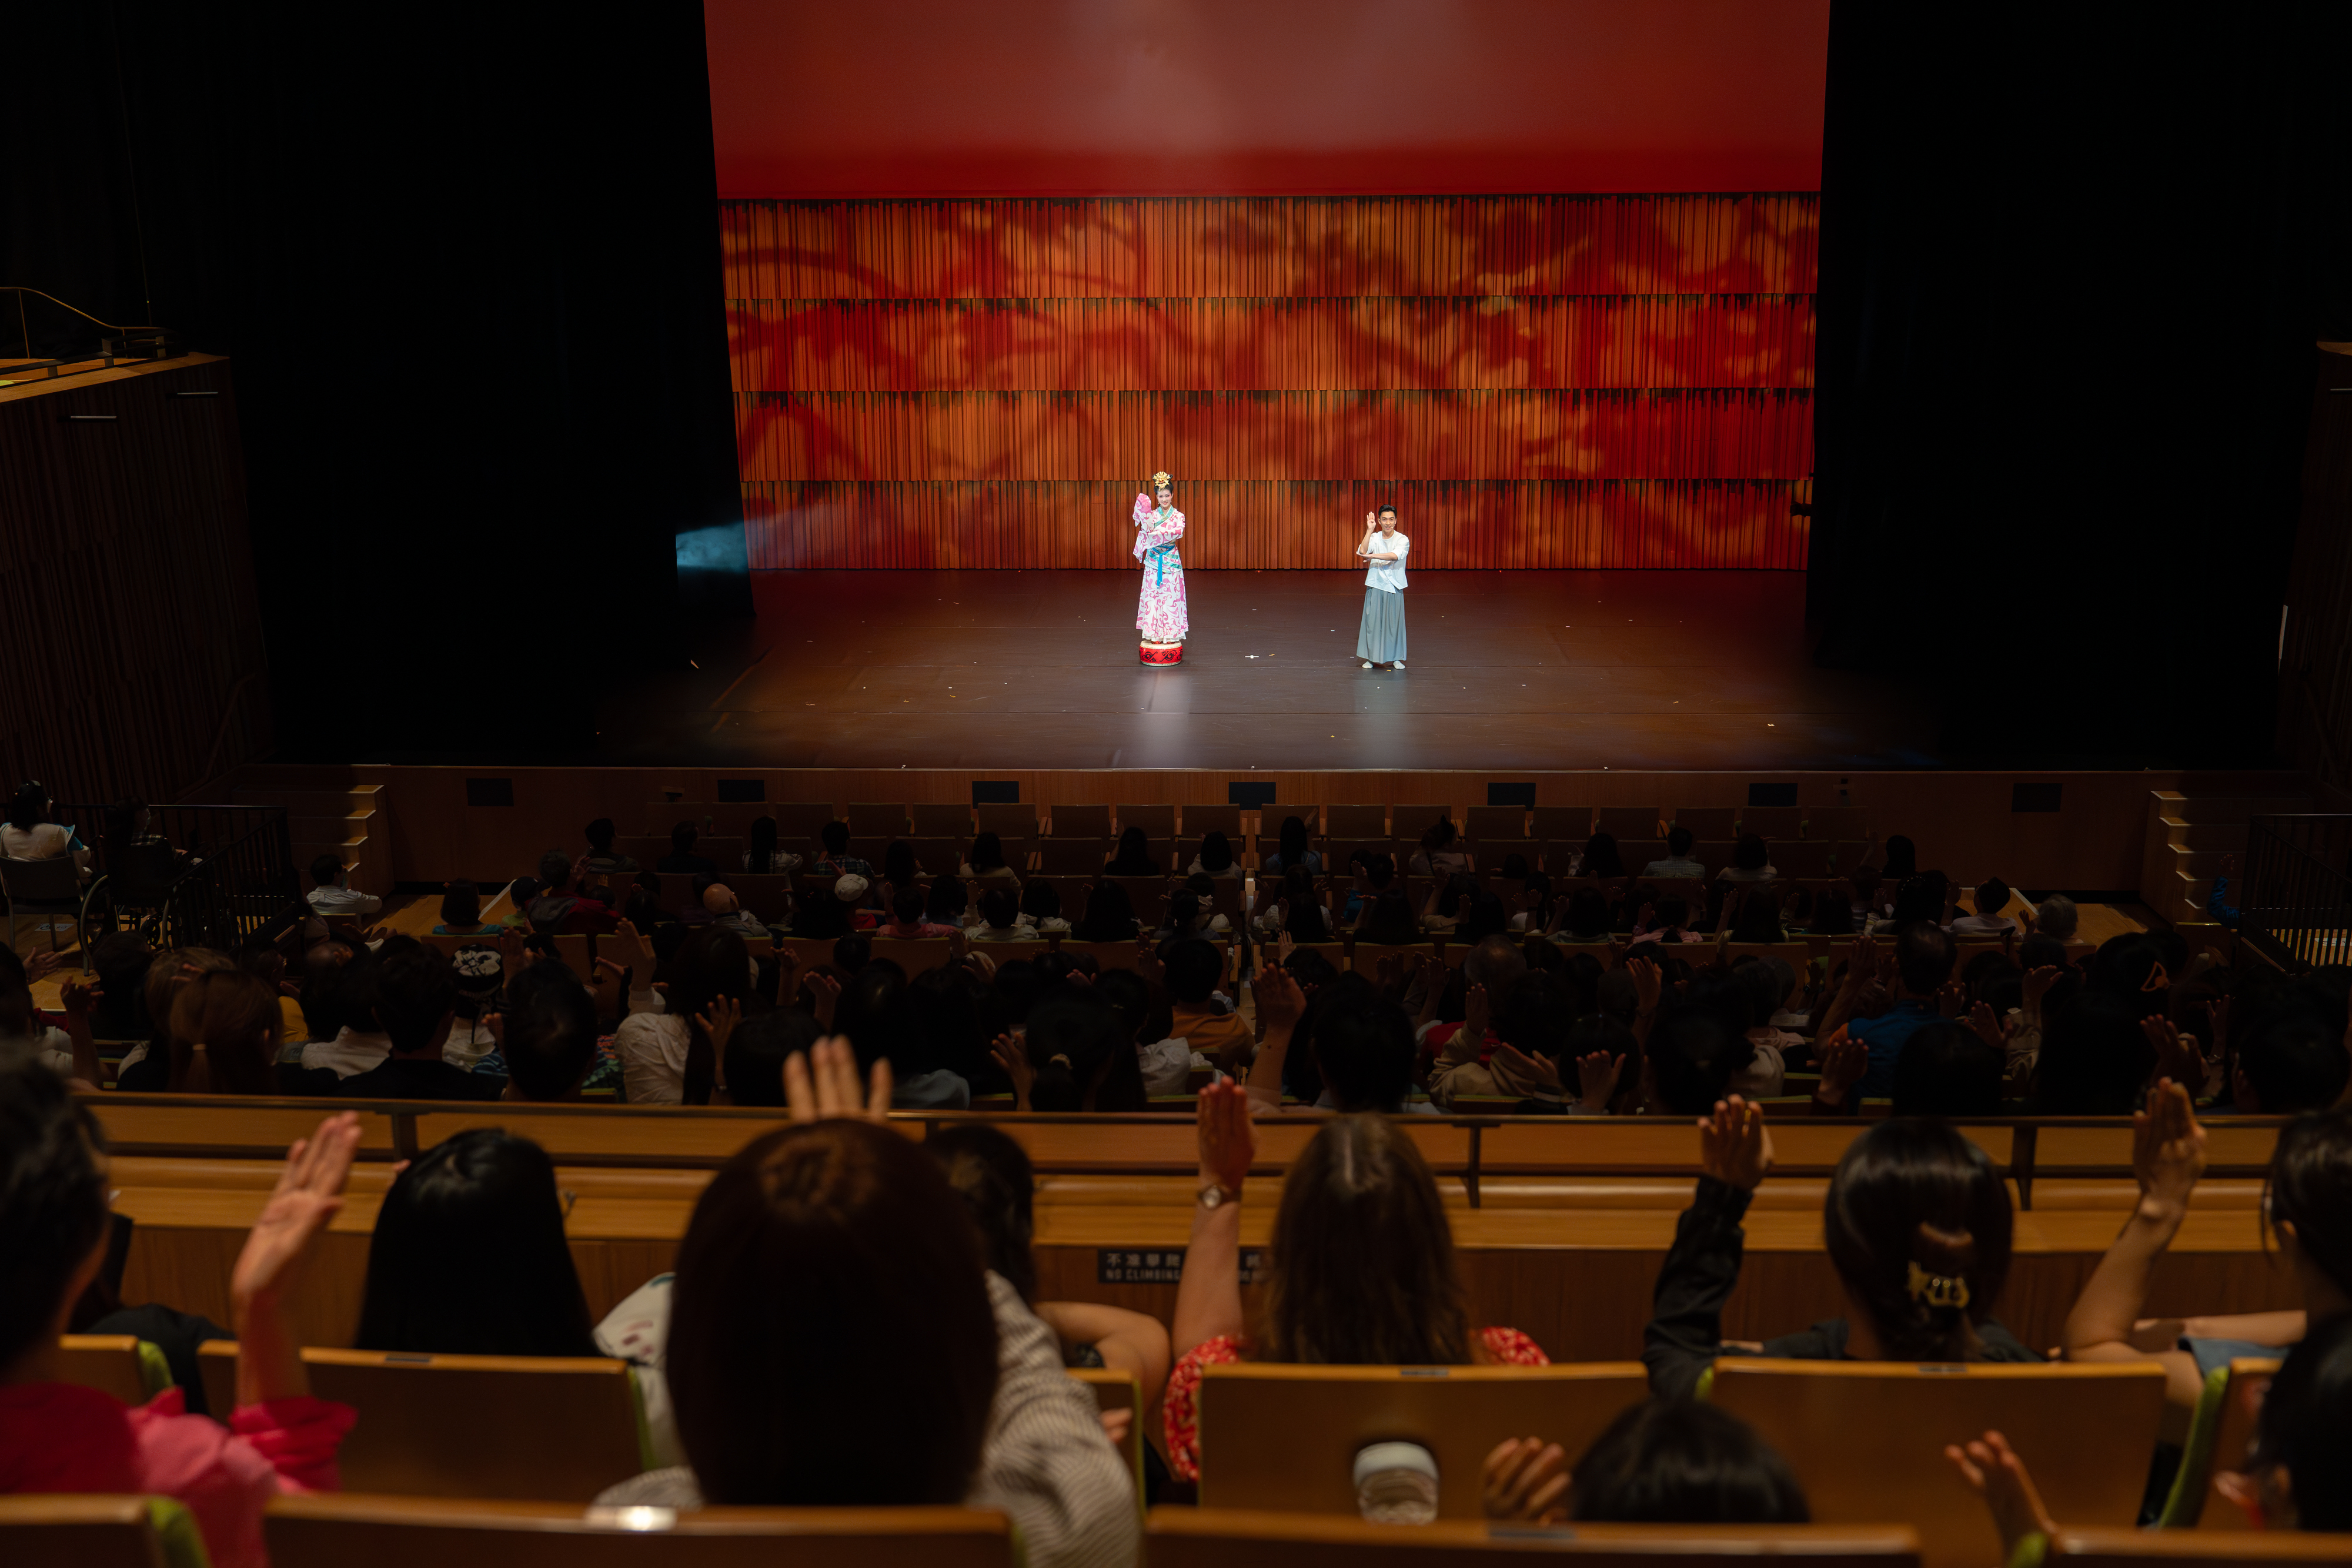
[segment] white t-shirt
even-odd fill
[[[1401,531],[1384,536],[1376,531],[1365,548],[1370,554],[1395,554],[1397,558],[1394,561],[1369,561],[1366,587],[1389,591],[1401,591],[1407,586],[1406,576],[1407,557],[1410,550],[1410,538]]]
[[[614,1032],[613,1048],[621,1063],[629,1104],[677,1104],[683,1102],[684,1068],[691,1038],[686,1020],[662,1013],[633,1012]]]

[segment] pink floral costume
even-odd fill
[[[1185,531],[1185,515],[1172,507],[1156,508],[1149,496],[1138,494],[1132,514],[1138,531],[1132,552],[1143,569],[1137,624],[1142,642],[1146,644],[1180,644],[1189,633],[1183,570],[1176,544]]]

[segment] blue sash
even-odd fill
[[[1147,548],[1146,556],[1154,569],[1154,587],[1160,586],[1164,581],[1165,569],[1168,559],[1178,548],[1172,543],[1168,543]]]

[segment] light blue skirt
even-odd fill
[[[1407,656],[1406,625],[1402,592],[1367,587],[1356,654],[1359,659],[1379,664],[1404,661]]]

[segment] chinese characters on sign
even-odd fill
[[[1136,1249],[1097,1249],[1097,1284],[1176,1284],[1180,1280],[1185,1251],[1181,1247]],[[1240,1282],[1245,1286],[1259,1282],[1263,1249],[1244,1249],[1239,1255]]]

